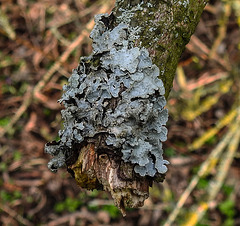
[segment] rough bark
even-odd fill
[[[121,211],[124,216],[126,215],[125,207],[139,207],[143,206],[145,198],[148,198],[148,192],[150,181],[147,177],[142,178],[138,177],[133,180],[133,168],[130,164],[122,162],[120,159],[105,153],[99,154],[96,152],[94,144],[89,144],[80,149],[80,153],[78,159],[74,164],[69,166],[67,169],[74,172],[74,177],[77,183],[81,188],[85,188],[89,190],[96,189],[102,189],[106,191],[110,192],[114,200],[115,204]]]
[[[179,58],[195,29],[207,0],[169,0],[165,1],[149,0],[118,0],[111,16],[105,15],[97,17],[98,25],[92,33],[94,52],[89,58],[82,58],[80,65],[73,73],[70,84],[66,89],[66,94],[61,100],[67,109],[63,114],[65,121],[65,131],[61,132],[61,141],[46,144],[45,151],[57,157],[48,164],[52,171],[66,164],[68,169],[80,187],[88,189],[102,189],[110,192],[116,204],[125,216],[125,207],[141,207],[149,194],[148,190],[154,181],[163,182],[165,175],[167,161],[162,159],[161,142],[165,141],[166,133],[166,123],[167,113],[163,108],[166,102],[164,96],[158,99],[157,95],[164,95],[164,90],[159,79],[155,77],[159,71],[159,78],[163,81],[165,89],[165,98],[169,95]],[[144,70],[151,73],[147,79],[151,87],[142,87],[147,90],[145,94],[132,98],[129,103],[126,97],[124,102],[124,93],[129,89],[123,80],[117,89],[117,93],[111,93],[112,97],[107,97],[101,104],[101,112],[98,107],[92,111],[103,121],[97,124],[93,121],[94,131],[83,137],[84,129],[89,123],[89,119],[82,117],[82,113],[78,111],[76,101],[83,101],[87,100],[88,91],[77,95],[75,91],[80,89],[80,83],[87,87],[85,78],[81,78],[80,74],[91,76],[101,71],[103,77],[109,82],[113,71],[113,64],[122,72],[131,77],[132,84],[138,84],[139,78],[135,75],[144,74]],[[114,119],[112,112],[117,112],[119,106],[125,106],[130,113],[123,119],[123,123],[133,128],[136,119],[139,126],[131,131],[138,137],[137,146],[134,150],[135,141],[129,144],[133,150],[130,157],[126,157],[123,150],[129,136],[134,136],[126,130],[115,131],[122,125],[107,121],[107,112]],[[120,55],[132,59],[133,63],[123,62],[123,66],[113,58]],[[105,46],[103,37],[118,39],[118,43],[111,42]],[[133,102],[142,108],[143,113],[133,108],[128,108]],[[154,119],[159,127],[151,134]],[[154,143],[159,150],[157,153],[146,149],[150,147],[154,148]],[[94,101],[88,99],[84,104],[96,106]],[[149,136],[140,132],[149,126]],[[143,161],[146,155],[149,159],[148,169],[144,168],[147,163]],[[138,151],[143,155],[142,159],[133,154]],[[89,80],[93,86],[97,85],[95,80]],[[145,62],[134,65],[137,59],[139,63],[144,58]],[[144,116],[144,102],[148,111]],[[106,125],[104,119],[111,125],[109,129]],[[109,140],[114,133],[115,141]],[[117,32],[108,33],[118,27]],[[161,99],[162,105],[156,105]],[[99,43],[95,43],[97,39],[101,39]],[[157,117],[161,117],[160,121],[156,121]],[[101,35],[108,31],[107,36]],[[134,53],[134,58],[128,55]],[[143,116],[149,117],[144,121]],[[115,144],[116,140],[122,144]],[[159,84],[155,87],[154,81]],[[91,99],[96,98],[92,94]],[[94,117],[90,113],[88,117]],[[132,116],[136,117],[133,121]]]

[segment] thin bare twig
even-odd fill
[[[28,108],[31,103],[32,99],[32,88],[30,87],[28,87],[28,89],[25,94],[23,99],[24,99],[22,104],[15,114],[12,118],[8,125],[0,131],[0,137],[2,137],[12,129],[14,124],[17,122]]]
[[[186,48],[190,51],[196,53],[204,60],[207,60],[209,58],[210,50],[201,40],[194,35],[192,35],[191,39],[188,45],[186,45]],[[213,56],[215,57],[211,59],[215,60],[220,65],[226,69],[226,70],[230,71],[231,69],[231,65],[223,59],[218,56]]]
[[[174,209],[169,216],[167,220],[164,225],[165,226],[169,226],[173,223],[180,211],[182,207],[185,203],[190,194],[196,186],[200,178],[207,174],[217,163],[220,155],[229,142],[236,131],[237,127],[234,125],[229,130],[225,136],[222,140],[211,153],[207,159],[203,162],[197,174],[193,178],[181,196]]]
[[[216,171],[217,173],[214,180],[213,179],[212,183],[209,183],[207,190],[207,198],[199,203],[196,207],[195,205],[194,211],[190,214],[190,216],[183,225],[184,226],[189,226],[196,225],[202,218],[206,212],[209,208],[211,204],[216,198],[217,195],[223,184],[233,160],[235,154],[238,149],[240,138],[240,130],[238,129],[240,125],[239,120],[236,124],[236,129],[235,133],[232,138],[228,144],[228,148],[226,152],[223,155],[219,164],[219,166],[217,170]]]
[[[96,225],[98,223],[97,219],[94,214],[91,213],[84,209],[80,212],[77,212],[73,213],[60,217],[59,217],[55,220],[53,220],[46,225],[49,226],[55,226],[69,222],[71,218],[77,219],[81,218],[79,219],[85,219],[93,223],[93,225]]]
[[[237,114],[237,110],[235,106],[234,105],[233,109],[228,112],[221,120],[217,122],[216,126],[212,128],[205,132],[202,136],[198,138],[188,147],[190,151],[200,148],[209,138],[214,136],[217,132],[225,126],[230,124],[233,121]]]
[[[7,127],[3,128],[0,132],[0,137],[2,137],[12,129],[14,125],[21,117],[26,111],[30,105],[33,97],[36,97],[43,87],[44,87],[54,74],[68,58],[71,53],[79,46],[86,36],[87,37],[89,34],[89,30],[91,30],[92,29],[94,25],[94,21],[92,19],[86,26],[86,27],[82,32],[68,47],[65,51],[60,57],[47,72],[37,84],[33,89],[29,88],[25,95],[24,101],[16,113],[11,120]],[[105,3],[99,11],[99,13],[102,13],[107,11],[108,9],[106,5]]]
[[[9,205],[4,204],[4,205],[0,203],[0,209],[2,210],[10,216],[16,220],[23,225],[28,226],[32,226],[35,225],[31,223],[31,222],[24,218],[8,206]]]
[[[214,43],[209,53],[209,57],[210,59],[213,58],[213,59],[216,58],[217,54],[217,50],[221,44],[226,35],[227,25],[229,18],[231,14],[231,4],[229,2],[225,2],[225,4],[223,4],[223,8],[224,12],[223,19],[220,20],[222,21],[219,21],[218,35],[214,42]]]

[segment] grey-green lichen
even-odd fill
[[[139,38],[136,43],[137,46],[145,47],[149,52],[153,63],[157,65],[160,71],[159,77],[163,82],[166,90],[165,97],[168,97],[172,86],[178,61],[186,45],[189,41],[191,36],[195,30],[196,26],[199,22],[200,16],[208,0],[130,0],[116,0],[116,7],[114,10],[120,21],[125,17],[131,17],[130,25],[139,29]],[[140,8],[143,10],[136,10]]]
[[[114,153],[119,155],[123,161],[128,162],[134,165],[134,171],[142,176],[149,176],[153,177],[158,173],[164,174],[167,170],[168,161],[163,159],[162,142],[166,141],[167,137],[167,130],[165,126],[168,118],[168,111],[165,109],[166,101],[164,96],[165,92],[164,84],[158,77],[160,72],[157,66],[153,64],[148,52],[146,48],[134,47],[134,41],[138,34],[137,28],[133,28],[127,23],[121,22],[116,26],[111,28],[111,15],[105,14],[95,16],[95,26],[90,36],[93,40],[93,53],[88,57],[83,57],[78,68],[74,69],[68,84],[64,86],[64,92],[60,101],[66,107],[62,112],[62,116],[64,120],[64,129],[59,132],[60,141],[46,144],[45,151],[55,157],[48,164],[50,170],[55,171],[66,163],[67,159],[74,155],[74,146],[86,142],[92,142],[97,137],[101,136],[104,140],[106,147]],[[96,65],[89,62],[97,62]]]

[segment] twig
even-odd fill
[[[23,225],[28,226],[32,226],[35,224],[33,224],[26,219],[24,218],[8,206],[9,205],[4,204],[4,205],[0,203],[0,209],[7,213],[10,216],[15,219],[20,223]]]
[[[60,68],[61,64],[65,62],[73,50],[77,48],[80,45],[84,38],[88,36],[89,34],[89,30],[91,30],[92,29],[94,25],[94,21],[92,19],[86,26],[86,27],[81,33],[69,46],[61,56],[53,65],[38,83],[35,87],[33,91],[34,95],[40,91],[46,84],[50,79],[55,72]],[[107,9],[106,5],[103,5],[101,9],[100,8],[99,13],[106,12],[107,10]]]
[[[8,125],[0,131],[0,137],[2,137],[13,128],[13,126],[20,118],[28,108],[31,103],[32,99],[32,88],[30,87],[28,87],[28,89],[25,94],[23,99],[24,99],[23,103],[22,104],[15,114],[12,118]]]
[[[230,124],[233,121],[237,114],[237,110],[235,106],[234,105],[233,109],[228,112],[221,120],[217,122],[216,126],[211,129],[210,129],[204,133],[201,137],[198,138],[188,147],[190,151],[195,150],[201,147],[209,138],[213,136],[221,129],[225,126]]]
[[[209,189],[209,201],[213,200],[216,196],[221,187],[230,167],[236,151],[238,150],[238,148],[240,137],[240,132],[239,127],[240,129],[240,123],[239,123],[236,125],[237,129],[233,137],[232,138],[231,142],[229,142],[228,151],[223,154],[222,160],[219,165],[217,172],[218,172],[215,178],[215,182],[210,184]]]
[[[220,155],[231,139],[234,133],[235,133],[237,129],[236,125],[229,130],[223,139],[211,153],[207,159],[202,164],[197,174],[193,178],[190,183],[181,196],[174,209],[168,218],[164,225],[165,226],[169,226],[173,223],[190,194],[193,190],[197,184],[200,178],[206,175],[217,163]]]
[[[86,210],[82,210],[81,212],[77,212],[73,213],[60,217],[59,217],[55,220],[52,221],[47,224],[47,226],[55,226],[69,222],[71,218],[75,218],[75,219],[79,218],[81,219],[85,219],[93,223],[96,223],[92,225],[95,225],[97,222],[98,224],[97,219],[94,214],[92,214]]]
[[[89,34],[88,33],[85,29],[69,46],[61,56],[53,65],[47,72],[43,77],[38,83],[35,87],[33,91],[34,96],[43,88],[50,79],[55,72],[60,68],[61,64],[65,62],[71,53],[76,47],[80,45],[84,38],[85,37]]]
[[[94,23],[93,20],[87,24],[85,29],[82,32],[69,46],[61,56],[53,65],[36,85],[33,90],[30,89],[26,92],[24,100],[21,106],[11,120],[7,127],[6,127],[0,131],[0,137],[2,137],[11,130],[13,126],[21,117],[26,111],[30,105],[33,97],[37,96],[37,95],[46,84],[51,78],[56,71],[61,67],[61,64],[65,62],[68,58],[71,53],[80,45],[84,38],[88,36],[89,32],[93,27]],[[100,8],[99,13],[106,12],[107,10],[107,6],[103,5],[101,9]]]
[[[216,177],[215,175],[215,180],[210,183],[209,184],[207,191],[208,197],[206,201],[202,201],[195,209],[195,211],[191,214],[189,219],[187,219],[186,223],[183,224],[183,226],[191,226],[197,224],[202,218],[217,195],[222,186],[224,181],[226,177],[232,162],[235,154],[238,149],[238,147],[240,139],[240,130],[236,130],[235,134],[234,135],[228,145],[228,149],[227,150],[222,157],[218,167]],[[239,128],[240,124],[238,120],[236,127]]]
[[[32,217],[33,216],[39,212],[40,212],[40,210],[44,208],[46,206],[47,200],[46,194],[43,194],[41,191],[40,193],[41,199],[36,207],[32,209],[28,212],[28,215]]]
[[[229,75],[229,73],[227,72],[219,72],[215,74],[214,73],[211,77],[209,74],[209,72],[207,72],[203,74],[198,80],[190,81],[187,83],[187,87],[188,91],[191,91],[198,88],[205,86],[216,81],[217,80],[223,79],[228,77]]]
[[[204,60],[207,60],[210,53],[210,51],[208,47],[199,39],[194,35],[193,34],[189,43],[186,47],[188,50],[192,52],[197,54],[198,56]],[[218,56],[213,57],[215,58],[211,58],[214,60],[223,67],[227,70],[230,71],[232,66],[223,59]]]
[[[2,27],[3,29],[6,33],[9,38],[13,40],[16,38],[16,34],[14,30],[10,24],[7,16],[2,10],[0,7],[0,28]]]
[[[182,111],[182,115],[183,119],[190,121],[194,120],[196,117],[208,111],[214,105],[218,103],[220,96],[221,98],[221,93],[219,92],[215,94],[207,97],[200,103],[201,108],[194,109],[190,109],[186,108]],[[195,92],[194,96],[198,96],[196,97],[199,98],[198,93],[199,92]],[[229,88],[230,90],[230,86],[228,86]],[[193,98],[194,100],[194,97]]]
[[[224,11],[223,20],[222,18],[219,22],[218,35],[214,42],[212,47],[209,53],[209,57],[210,59],[213,58],[213,59],[216,58],[216,53],[218,48],[225,37],[226,36],[227,24],[229,17],[231,13],[231,4],[228,2],[224,3],[226,4],[223,3],[223,7]]]

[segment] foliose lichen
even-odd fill
[[[95,26],[90,35],[93,41],[93,53],[88,57],[82,57],[78,68],[74,69],[67,85],[63,87],[64,92],[60,101],[66,108],[61,112],[64,120],[64,129],[59,132],[60,140],[57,142],[47,143],[44,150],[55,157],[49,162],[48,166],[53,172],[65,165],[70,156],[74,154],[74,146],[83,142],[87,142],[99,135],[103,134],[105,145],[111,150],[118,153],[123,161],[128,162],[134,165],[134,171],[142,176],[149,176],[154,177],[156,173],[164,174],[167,170],[168,161],[163,159],[162,142],[166,141],[167,137],[167,130],[165,126],[168,119],[168,112],[165,108],[166,102],[164,95],[165,91],[163,83],[159,78],[159,70],[157,66],[153,64],[148,52],[145,48],[134,47],[132,38],[134,29],[130,28],[128,24],[122,22],[113,28],[108,28],[110,17],[108,14],[100,14],[95,17]]]

